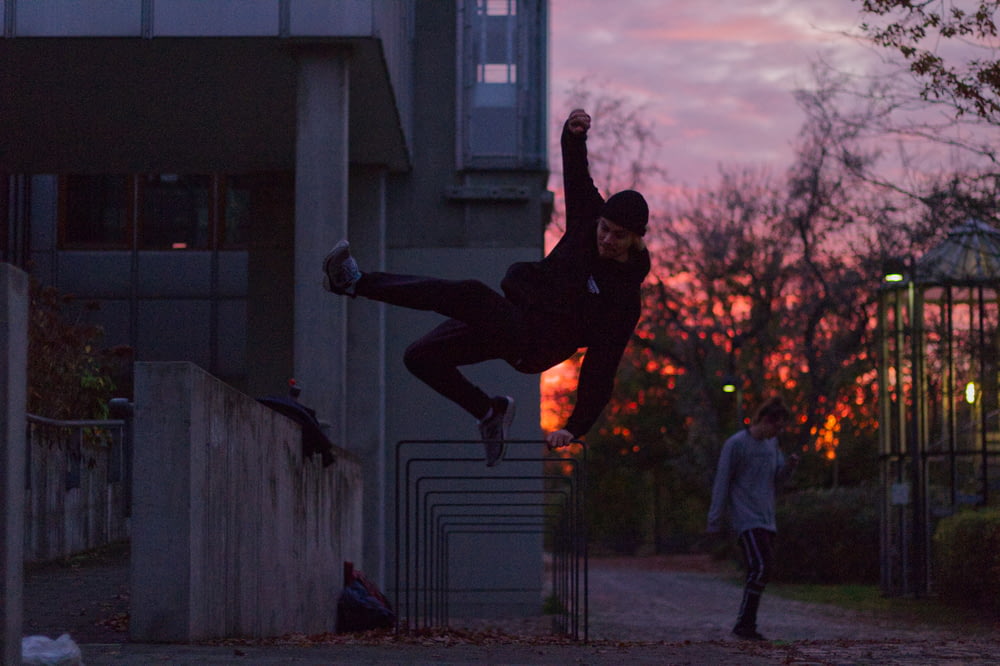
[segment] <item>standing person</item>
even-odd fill
[[[791,454],[786,461],[779,448],[777,437],[790,422],[790,412],[780,397],[773,397],[757,409],[750,425],[730,437],[724,444],[717,467],[708,519],[708,533],[720,532],[723,515],[728,513],[731,525],[737,534],[747,568],[742,600],[733,633],[742,639],[765,640],[757,630],[757,614],[761,596],[769,579],[773,562],[773,541],[776,534],[775,507],[776,492],[791,475],[798,463],[798,454]]]
[[[592,118],[582,109],[575,109],[565,121],[561,138],[566,208],[566,233],[542,261],[512,264],[501,282],[503,295],[478,280],[454,280],[360,271],[346,240],[337,243],[324,260],[325,287],[332,292],[440,314],[449,318],[407,348],[403,360],[413,374],[477,419],[489,467],[502,461],[508,430],[514,414],[514,400],[508,396],[488,394],[465,378],[457,367],[500,358],[522,373],[539,373],[567,359],[580,348],[586,348],[578,380],[576,406],[563,428],[545,435],[548,448],[562,447],[587,433],[611,397],[618,364],[641,314],[640,287],[650,268],[650,257],[642,238],[648,225],[648,207],[642,195],[632,189],[619,192],[605,201],[594,184],[588,168],[586,141]]]

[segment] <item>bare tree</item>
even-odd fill
[[[988,221],[996,219],[997,187],[1000,176],[1000,126],[978,117],[956,115],[949,106],[939,101],[923,101],[908,78],[889,72],[863,78],[836,72],[830,65],[820,62],[814,68],[814,87],[795,92],[807,118],[804,130],[823,138],[828,163],[853,180],[854,198],[867,198],[869,210],[875,211],[874,200],[882,200],[881,210],[875,212],[870,233],[877,233],[885,250],[900,255],[918,253],[953,224],[971,216]]]
[[[719,448],[741,417],[770,392],[782,391],[801,415],[794,447],[808,449],[806,481],[829,482],[830,467],[816,446],[824,429],[836,428],[841,445],[869,455],[875,450],[874,325],[882,263],[889,257],[915,252],[940,234],[941,221],[997,197],[986,179],[969,179],[966,171],[948,170],[943,162],[921,165],[892,114],[911,108],[877,94],[859,95],[853,83],[827,68],[817,67],[817,87],[797,94],[808,119],[799,133],[795,162],[780,176],[763,169],[720,170],[718,182],[652,205],[655,218],[647,238],[655,266],[646,286],[644,315],[623,361],[616,392],[601,426],[587,438],[597,496],[605,489],[637,511],[652,503],[657,529],[686,519],[669,508],[683,494],[685,516],[705,502]],[[607,106],[579,91],[569,106],[586,106],[603,129],[609,120],[622,131],[600,144],[596,131],[590,148],[595,179],[610,190],[632,186],[656,192],[661,169],[645,166],[655,135],[637,108],[624,101]],[[743,402],[739,404],[721,390],[726,375],[737,377]],[[840,468],[844,482],[872,473],[874,464]],[[886,148],[886,129],[897,128],[897,153]],[[624,526],[621,519],[602,527],[611,531]],[[627,127],[643,129],[629,135]]]

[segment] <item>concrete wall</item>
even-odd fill
[[[16,664],[21,662],[21,636],[23,621],[23,544],[26,384],[28,285],[28,275],[8,264],[0,263],[0,416],[0,524],[0,616],[0,664]]]
[[[362,481],[359,461],[348,452],[336,449],[336,462],[324,469],[318,456],[303,459],[298,425],[217,380],[189,362],[172,363],[137,363],[135,370],[135,435],[132,557],[131,638],[138,641],[188,642],[216,637],[268,637],[294,632],[314,633],[334,630],[344,560],[360,562]]]

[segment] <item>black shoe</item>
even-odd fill
[[[491,401],[492,411],[488,417],[479,422],[479,431],[484,444],[486,463],[488,467],[496,466],[504,457],[508,432],[514,416],[514,400],[508,396],[495,396]]]
[[[742,639],[746,640],[765,641],[767,639],[757,631],[755,627],[751,627],[739,625],[736,625],[732,631],[733,634]]]
[[[356,283],[361,277],[361,273],[354,258],[350,255],[349,242],[341,239],[324,258],[324,286],[326,290],[342,295],[353,295]]]

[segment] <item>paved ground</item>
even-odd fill
[[[128,555],[127,545],[119,544],[93,554],[74,558],[70,561],[28,566],[25,573],[24,604],[24,635],[45,635],[54,638],[63,633],[68,633],[78,642],[114,643],[128,641],[127,620],[129,608]]]
[[[766,595],[760,612],[760,628],[771,640],[762,644],[734,640],[729,632],[741,591],[731,575],[698,558],[591,559],[589,643],[583,645],[551,636],[548,618],[467,623],[455,630],[415,635],[292,637],[264,644],[190,645],[148,645],[127,642],[128,582],[127,550],[121,550],[70,565],[52,565],[28,570],[25,588],[25,633],[55,637],[67,631],[81,646],[86,665],[125,664],[616,664],[623,662],[648,664],[1000,664],[1000,630],[986,625],[916,625],[900,620],[848,612],[833,607],[797,602]]]

